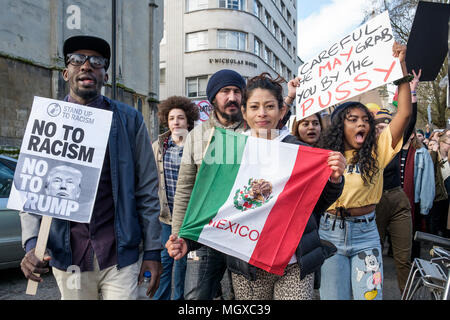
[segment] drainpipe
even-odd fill
[[[158,8],[158,4],[153,0],[149,0],[149,75],[148,73],[149,80],[149,84],[148,103],[151,113],[151,119],[149,119],[151,122],[150,134],[152,142],[158,135],[159,131],[158,121],[157,123],[156,119],[156,105],[155,98],[156,94],[153,90],[155,84],[153,80],[154,78],[153,76],[155,71],[154,68],[154,57],[155,31],[154,24],[155,26],[156,15],[155,17],[156,8]]]
[[[112,0],[112,64],[112,99],[116,99],[116,18],[117,20],[116,13],[116,4],[117,6],[116,0]]]

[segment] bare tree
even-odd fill
[[[417,127],[423,126],[428,122],[427,107],[431,105],[432,126],[439,128],[445,128],[447,124],[447,117],[448,113],[447,106],[447,86],[442,88],[438,85],[444,77],[448,74],[448,59],[446,58],[435,80],[433,81],[421,82],[417,92],[418,98],[418,116]],[[369,20],[373,16],[388,10],[393,31],[396,41],[405,44],[407,43],[415,15],[416,10],[419,0],[371,0],[372,4],[371,9],[367,11],[365,21]],[[434,0],[432,2],[449,4],[450,0]]]

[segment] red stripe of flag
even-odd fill
[[[250,264],[274,274],[283,275],[285,268],[295,252],[304,231],[309,218],[321,193],[331,174],[331,170],[327,163],[329,151],[325,150],[302,146],[299,146],[295,164],[291,175],[282,192],[278,197],[277,201],[269,214],[249,262]]]

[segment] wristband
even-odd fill
[[[285,105],[289,107],[289,108],[293,108],[293,104],[289,104],[284,101],[283,101]]]

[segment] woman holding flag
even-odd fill
[[[328,165],[332,171],[331,176],[314,208],[313,212],[310,216],[300,242],[283,275],[277,275],[258,268],[232,256],[227,256],[227,265],[232,274],[232,278],[235,295],[237,300],[265,300],[280,299],[289,300],[312,299],[313,295],[314,273],[328,256],[332,254],[329,247],[319,239],[318,228],[315,215],[319,215],[333,202],[339,197],[344,183],[342,176],[345,166],[345,160],[341,152],[330,152],[328,159]],[[295,136],[291,135],[286,127],[276,130],[280,120],[285,116],[286,107],[283,103],[282,87],[280,83],[285,80],[272,79],[268,73],[264,73],[249,80],[244,95],[241,109],[244,118],[250,129],[245,134],[256,137],[281,141],[286,143],[306,145],[298,140]]]
[[[252,140],[243,151],[247,156],[238,161],[239,165],[235,164],[221,165],[214,162],[210,164],[202,163],[185,218],[179,235],[184,241],[173,239],[166,244],[169,254],[176,260],[184,256],[188,250],[195,250],[196,243],[200,242],[227,253],[227,265],[232,274],[233,288],[237,300],[250,299],[258,300],[277,299],[312,299],[313,294],[314,272],[319,269],[325,259],[333,254],[334,247],[328,242],[322,242],[319,237],[316,216],[325,211],[341,194],[344,183],[343,174],[345,167],[345,160],[341,152],[331,152],[307,147],[295,137],[289,134],[288,128],[276,129],[286,112],[286,107],[283,103],[281,80],[273,80],[267,72],[249,80],[244,92],[241,110],[249,129],[245,135],[229,133],[231,139],[243,141]],[[220,190],[222,185],[214,184],[215,179],[225,176],[232,176],[234,171],[247,175],[249,171],[262,173],[261,167],[271,168],[275,171],[265,175],[251,178],[243,190],[236,191],[235,204],[216,204],[228,200],[230,196],[225,192],[215,193],[211,190]],[[293,152],[276,160],[277,154],[272,153],[268,164],[261,163],[261,156],[257,155],[256,163],[252,164],[251,159],[254,155],[248,145],[268,147],[288,149]],[[276,178],[281,174],[280,165],[294,168],[291,175],[283,175],[284,183]],[[234,194],[235,190],[233,186],[241,178],[233,177],[223,181]],[[222,148],[214,155],[225,153],[232,148],[223,148],[223,144],[215,140],[211,149]],[[233,237],[245,237],[239,241],[245,248],[236,247]],[[212,185],[207,175],[211,173],[215,177]],[[217,139],[223,134],[217,127]],[[285,143],[303,146],[292,148]],[[284,143],[267,143],[265,139]],[[241,196],[248,200],[241,203]],[[299,159],[292,157],[294,153]],[[287,181],[292,182],[288,187]],[[254,225],[249,227],[243,224]]]
[[[403,71],[404,77],[394,82],[398,87],[398,110],[387,128],[377,138],[373,114],[360,102],[347,102],[338,106],[331,115],[331,124],[319,143],[320,147],[342,152],[346,156],[347,165],[344,176],[346,180],[342,194],[320,219],[320,237],[333,243],[338,249],[336,255],[326,260],[321,269],[322,283],[320,290],[321,299],[345,300],[352,299],[363,300],[382,299],[383,269],[381,243],[375,220],[375,207],[382,195],[383,181],[383,170],[401,149],[403,134],[411,115],[411,98],[409,82],[414,78],[407,74],[405,59],[406,47],[393,43],[393,56],[399,58]]]

